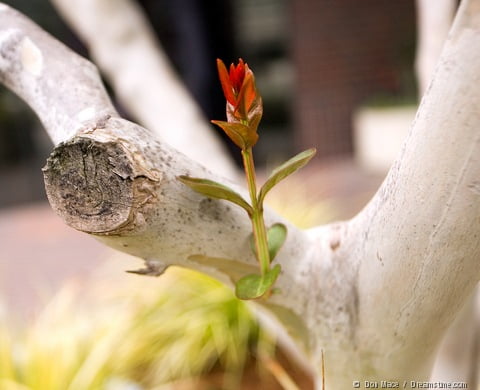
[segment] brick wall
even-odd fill
[[[351,120],[353,109],[374,93],[384,91],[398,93],[402,88],[405,56],[412,66],[413,60],[411,47],[414,40],[415,26],[414,0],[292,0],[292,30],[291,49],[296,71],[296,86],[294,108],[294,123],[297,148],[317,147],[319,155],[323,157],[352,152]]]

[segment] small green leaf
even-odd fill
[[[195,262],[200,265],[210,267],[215,269],[229,276],[232,282],[235,283],[247,274],[254,272],[259,268],[254,265],[250,265],[234,259],[211,257],[200,254],[196,254],[188,257],[187,259]]]
[[[250,127],[245,125],[241,123],[212,120],[211,122],[219,126],[236,145],[243,150],[248,148],[252,146],[257,142],[259,137],[255,129],[251,129]]]
[[[271,289],[279,275],[281,271],[281,266],[278,264],[271,269],[263,275],[253,274],[248,275],[242,278],[236,283],[235,290],[236,296],[240,299],[248,300],[251,299],[256,299],[261,297]]]
[[[238,205],[247,211],[250,216],[253,212],[252,207],[238,194],[228,187],[216,182],[210,180],[197,178],[193,178],[186,176],[179,176],[177,179],[195,191],[201,194],[211,198],[227,200]]]
[[[298,154],[284,163],[273,171],[261,189],[258,196],[258,203],[262,204],[265,197],[268,192],[279,182],[299,169],[306,165],[315,154],[317,150],[313,148],[302,152]]]
[[[285,241],[287,236],[287,229],[285,225],[281,223],[276,223],[270,227],[267,231],[267,240],[269,252],[270,261],[272,262],[281,248]]]
[[[281,223],[276,223],[267,229],[267,243],[269,251],[269,255],[270,263],[275,258],[278,252],[281,248],[286,239],[287,233],[287,229],[285,225]],[[250,247],[253,253],[256,257],[256,252],[255,241],[252,233],[250,236]]]

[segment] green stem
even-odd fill
[[[269,269],[270,263],[267,239],[267,234],[263,216],[263,207],[258,204],[255,171],[252,147],[242,150],[242,156],[252,205],[253,211],[251,218],[254,238],[257,255],[257,260],[259,261],[261,269],[261,274],[264,275]]]

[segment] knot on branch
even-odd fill
[[[103,234],[115,234],[128,229],[138,220],[137,215],[140,206],[144,205],[153,195],[152,187],[154,182],[145,176],[136,174],[136,162],[129,151],[121,144],[112,141],[100,142],[87,137],[76,137],[71,140],[57,146],[48,159],[46,165],[43,169],[46,191],[50,204],[57,214],[62,217],[68,225],[78,230],[90,233]]]

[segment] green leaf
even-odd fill
[[[299,169],[306,165],[315,154],[317,150],[313,148],[302,152],[298,154],[284,163],[273,171],[261,189],[258,196],[258,203],[263,205],[263,201],[267,193],[279,182]]]
[[[269,256],[270,262],[272,262],[281,248],[286,239],[287,233],[287,229],[285,225],[281,223],[276,223],[267,229],[267,243],[269,251]],[[250,246],[253,254],[256,256],[256,251],[255,242],[253,234],[251,234],[250,239]]]
[[[287,229],[285,225],[281,223],[276,223],[270,227],[267,231],[267,240],[269,252],[270,261],[272,262],[281,248],[285,241],[287,236]]]
[[[178,176],[177,179],[195,191],[201,194],[211,198],[227,200],[238,205],[247,211],[250,216],[253,212],[252,207],[238,194],[228,187],[216,182],[210,180],[197,178],[193,178],[186,176]]]
[[[250,127],[238,122],[229,122],[213,120],[211,122],[219,126],[236,145],[243,150],[248,148],[252,146],[257,142],[259,137],[255,129],[251,129]]]
[[[261,297],[271,289],[278,277],[281,271],[281,266],[278,264],[271,269],[263,275],[253,274],[248,275],[242,278],[236,283],[235,290],[236,296],[240,299],[248,300],[251,299],[256,299]]]
[[[232,282],[235,283],[247,274],[257,271],[258,267],[254,265],[247,264],[235,259],[221,258],[207,256],[200,254],[189,255],[188,260],[196,262],[198,264],[216,269],[216,270],[228,275]]]

